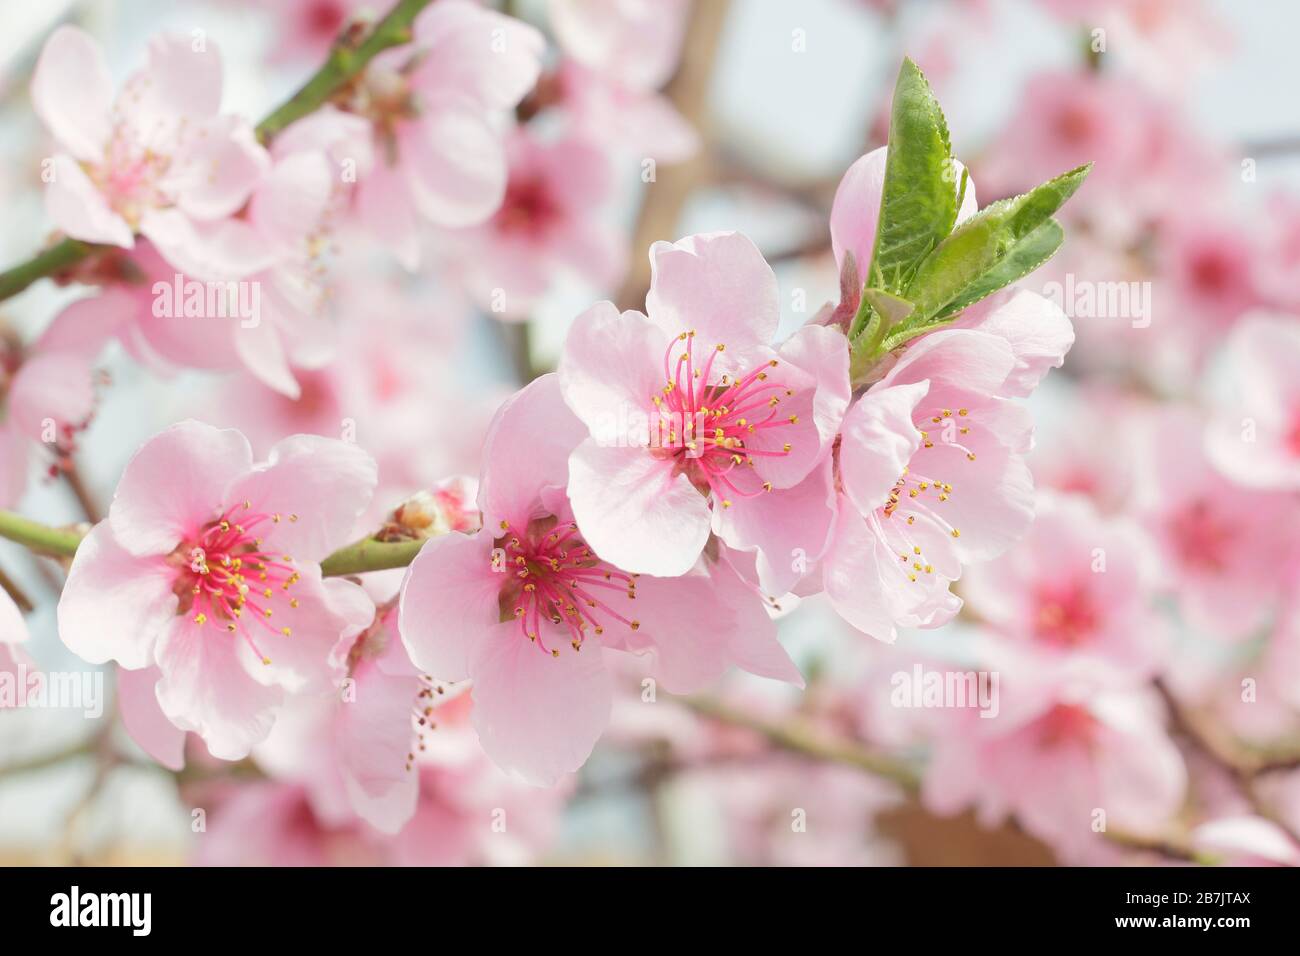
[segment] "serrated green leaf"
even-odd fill
[[[1059,227],[1038,231],[1076,190],[1091,169],[1091,164],[1070,171],[1022,195],[994,203],[970,218],[943,240],[918,268],[903,296],[917,305],[909,327],[923,326],[941,315],[948,316],[1026,273],[1046,259],[1060,243]],[[1034,265],[1017,272],[1029,262]]]
[[[941,110],[923,74],[912,60],[905,59],[900,69],[892,103],[887,158],[871,269],[864,278],[872,285],[894,293],[903,292],[918,266],[952,229],[959,208],[952,176],[951,150],[946,123]]]
[[[899,329],[884,339],[883,351],[889,351],[916,336],[942,326],[953,320],[965,308],[998,291],[1034,271],[1051,257],[1064,241],[1064,228],[1054,219],[1050,219],[1022,239],[1000,263],[973,282],[956,298],[951,301],[933,318]]]

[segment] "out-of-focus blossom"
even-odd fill
[[[1043,0],[1042,5],[1067,22],[1087,28],[1089,47],[1104,63],[1107,57],[1117,56],[1124,68],[1131,70],[1142,83],[1168,96],[1181,92],[1200,67],[1219,56],[1225,45],[1226,29],[1202,0]]]
[[[352,156],[351,174],[356,183],[354,211],[373,235],[391,248],[405,266],[414,270],[420,260],[419,223],[422,219],[443,227],[462,227],[485,222],[500,205],[506,192],[508,169],[500,122],[536,83],[545,41],[533,27],[465,0],[441,0],[422,11],[413,24],[413,43],[384,51],[370,63],[345,108],[371,122],[371,143],[367,156]]]
[[[651,3],[646,0],[554,0],[549,4],[550,20],[565,58],[560,65],[557,79],[568,120],[577,134],[643,161],[674,163],[690,157],[699,147],[699,137],[668,98],[656,92],[670,79],[679,61],[690,5],[684,0]]]
[[[412,660],[425,672],[443,681],[473,680],[473,722],[484,748],[495,762],[534,783],[549,785],[582,765],[608,720],[613,689],[604,655],[620,651],[648,656],[655,677],[670,692],[691,692],[717,678],[732,663],[762,675],[802,683],[797,671],[781,647],[762,604],[724,563],[702,563],[677,579],[633,576],[597,556],[585,542],[564,495],[570,451],[583,439],[583,425],[565,406],[555,377],[548,374],[526,387],[505,403],[487,434],[479,499],[485,530],[473,535],[452,534],[429,541],[412,564],[402,588],[400,630]]]
[[[549,0],[549,11],[551,22],[564,52],[586,67],[635,90],[654,90],[664,85],[675,70],[679,57],[690,7],[687,0]]]
[[[349,22],[369,14],[378,17],[393,5],[392,0],[282,0],[272,7],[277,23],[277,40],[274,52],[275,58],[287,61],[318,61],[324,58],[329,48],[340,36]]]
[[[0,501],[0,507],[14,507],[26,489],[29,469],[36,448],[51,458],[46,464],[51,474],[57,474],[74,450],[79,435],[87,426],[94,412],[96,400],[91,358],[83,352],[39,343],[27,351],[0,333]]]
[[[1235,481],[1249,487],[1300,490],[1300,319],[1291,316],[1255,315],[1238,325],[1226,344],[1229,384],[1233,394],[1219,405],[1207,433],[1207,450],[1216,467]]]
[[[637,160],[639,174],[646,175],[646,159],[669,164],[684,161],[696,153],[700,145],[699,135],[667,97],[657,93],[631,89],[610,81],[601,75],[572,61],[563,61],[559,69],[558,81],[566,117],[576,135]]]
[[[1159,836],[1180,808],[1188,780],[1181,754],[1166,734],[1159,696],[1146,688],[1117,689],[1093,672],[1071,667],[1038,670],[1005,660],[1001,669],[999,712],[994,720],[971,708],[943,712],[953,719],[934,737],[934,749],[923,781],[923,801],[934,813],[953,814],[973,804],[982,823],[991,826],[1012,814],[1028,831],[1058,848],[1068,859],[1081,855],[1102,830],[1112,829],[1147,837]]]
[[[195,244],[212,251],[210,231],[219,229],[243,207],[270,166],[269,156],[257,142],[250,122],[219,112],[222,88],[222,65],[216,46],[179,37],[159,36],[151,40],[148,66],[130,77],[116,101],[112,100],[112,83],[100,47],[77,27],[64,26],[55,31],[44,46],[32,83],[33,107],[62,150],[51,159],[46,196],[47,211],[55,225],[74,238],[132,248],[136,231],[150,239],[177,268],[193,268]],[[219,270],[226,264],[219,258],[205,263]]]
[[[1169,634],[1153,608],[1155,564],[1151,546],[1136,524],[1127,518],[1102,518],[1085,498],[1038,493],[1035,520],[1022,544],[995,560],[972,567],[963,580],[963,593],[975,614],[1005,637],[1025,643],[1025,651],[1061,660],[1091,659],[1114,666],[1116,680],[1140,680],[1160,670],[1169,651]]]
[[[355,521],[368,502],[376,480],[374,463],[365,453],[346,443],[303,435],[284,439],[265,463],[255,464],[245,436],[191,421],[171,427],[143,445],[125,469],[106,520],[95,526],[78,548],[58,607],[59,635],[70,649],[93,664],[112,660],[130,670],[158,667],[156,698],[163,712],[177,727],[200,734],[214,757],[240,759],[269,731],[286,693],[330,691],[337,673],[328,652],[346,630],[360,589],[344,580],[322,580],[318,562],[351,539]]]
[[[447,357],[463,344],[466,307],[458,300],[422,289],[406,290],[390,282],[350,274],[332,287],[328,308],[329,321],[337,325],[337,360],[318,368],[292,370],[302,390],[296,399],[243,376],[233,377],[219,387],[219,405],[225,417],[216,423],[241,428],[260,453],[285,434],[306,433],[355,441],[378,462],[380,480],[370,517],[379,520],[400,499],[450,474],[477,472],[482,435],[505,390],[494,386],[464,387],[464,372]]]
[[[1141,401],[1122,391],[1101,385],[1085,385],[1065,390],[1066,401],[1057,416],[1063,427],[1038,430],[1030,464],[1037,486],[1069,494],[1086,496],[1102,514],[1115,514],[1128,508],[1134,480],[1135,419],[1141,418],[1144,408]]]
[[[626,271],[626,242],[617,229],[602,219],[611,194],[611,170],[606,155],[584,140],[572,137],[545,143],[525,127],[514,130],[506,140],[510,177],[500,206],[484,225],[447,234],[449,263],[454,273],[483,308],[496,317],[517,322],[526,319],[533,305],[564,274],[575,276],[599,292],[611,291]]]
[[[1149,416],[1139,448],[1139,469],[1134,502],[1136,516],[1159,546],[1163,579],[1173,585],[1184,620],[1193,628],[1227,640],[1249,636],[1276,614],[1287,588],[1283,573],[1296,546],[1297,504],[1288,494],[1264,491],[1245,492],[1216,471],[1205,457],[1202,439],[1203,425],[1193,413],[1177,407],[1168,407]]]
[[[99,295],[74,302],[58,315],[41,340],[48,347],[77,347],[93,354],[105,339],[116,336],[136,359],[162,370],[178,367],[209,369],[245,368],[272,389],[293,398],[301,393],[293,368],[317,368],[332,358],[335,338],[332,325],[321,316],[321,296],[312,261],[332,191],[329,166],[322,153],[302,151],[280,159],[254,191],[246,214],[193,241],[181,239],[167,261],[153,242],[138,242],[131,253],[98,265],[97,281],[110,280]]]

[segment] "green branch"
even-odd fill
[[[256,127],[258,138],[264,144],[288,126],[318,109],[362,71],[378,53],[411,40],[411,23],[432,0],[401,0],[387,16],[380,20],[361,42],[346,34],[336,43],[325,63],[291,98],[275,110]],[[23,291],[39,279],[57,274],[85,259],[104,246],[66,238],[50,248],[0,274],[0,302]]]
[[[262,121],[257,128],[258,139],[264,142],[288,126],[324,105],[347,83],[360,73],[373,58],[385,50],[411,41],[411,23],[432,0],[401,0],[388,15],[378,22],[361,43],[354,45],[345,38],[334,46],[325,64],[285,103]]]
[[[330,555],[321,562],[322,574],[326,576],[342,576],[404,567],[410,564],[423,544],[423,540],[411,541],[385,542],[367,538],[342,548]],[[16,542],[34,553],[50,557],[72,559],[83,537],[83,533],[74,528],[59,528],[41,524],[9,511],[0,511],[0,537]]]
[[[66,238],[23,263],[0,274],[0,301],[16,295],[41,278],[55,274],[70,267],[88,256],[96,246],[73,239]]]
[[[322,576],[340,576],[405,567],[412,562],[425,542],[421,540],[392,542],[383,542],[372,539],[364,539],[333,553],[321,562]]]
[[[75,529],[53,527],[36,522],[11,512],[0,511],[0,536],[22,545],[34,553],[50,557],[71,557],[75,554],[83,535]]]

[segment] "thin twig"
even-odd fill
[[[29,613],[34,610],[35,605],[20,586],[0,567],[0,588],[6,592],[22,612]]]

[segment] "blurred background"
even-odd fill
[[[595,755],[575,780],[550,793],[483,779],[458,753],[428,779],[420,833],[391,839],[319,813],[291,777],[255,763],[228,770],[200,757],[176,774],[151,763],[112,722],[57,710],[0,712],[0,863],[265,862],[257,846],[276,846],[278,862],[918,865],[1166,863],[1209,858],[1278,863],[1300,860],[1300,631],[1294,555],[1296,490],[1260,488],[1204,458],[1200,437],[1230,385],[1226,346],[1243,322],[1260,315],[1293,323],[1300,310],[1300,227],[1299,4],[1245,0],[707,0],[663,6],[682,26],[671,68],[636,89],[625,76],[584,84],[582,51],[564,45],[553,4],[519,1],[506,7],[547,34],[547,71],[511,134],[549,142],[577,136],[599,155],[603,170],[574,211],[606,254],[547,260],[545,250],[513,250],[538,277],[519,315],[493,312],[489,263],[499,251],[480,230],[423,229],[420,267],[406,271],[372,238],[345,225],[334,231],[328,309],[341,343],[335,363],[301,372],[299,398],[282,397],[241,370],[149,369],[115,343],[98,356],[95,413],[62,477],[34,454],[25,488],[7,507],[56,525],[102,513],[125,462],[147,436],[188,416],[244,429],[259,451],[296,430],[336,435],[345,419],[382,466],[376,520],[411,494],[478,469],[478,444],[493,409],[520,381],[552,366],[569,321],[597,298],[640,309],[649,283],[649,243],[709,230],[739,229],[755,240],[779,274],[786,332],[839,296],[826,219],[841,175],[857,157],[885,142],[890,90],[904,54],[920,63],[946,112],[955,155],[970,167],[981,206],[1092,160],[1095,172],[1063,213],[1066,247],[1025,285],[1055,298],[1075,321],[1076,347],[1030,401],[1039,437],[1031,462],[1038,486],[1078,507],[1100,535],[1135,525],[1164,573],[1140,594],[1131,643],[1160,642],[1159,662],[1104,674],[1093,697],[1125,713],[1115,759],[1098,769],[982,749],[943,712],[897,706],[895,676],[917,667],[983,667],[991,646],[1021,639],[1000,629],[996,607],[973,605],[953,625],[879,644],[851,630],[815,597],[781,620],[781,638],[810,680],[805,693],[736,673],[704,701],[642,700],[632,680]],[[77,22],[100,41],[118,82],[142,63],[151,34],[202,30],[225,60],[225,110],[257,118],[282,101],[316,68],[347,19],[385,5],[335,0],[50,0],[0,9],[0,266],[23,261],[51,237],[39,174],[50,143],[32,111],[27,87],[43,41],[59,22]],[[63,568],[0,540],[0,566],[30,600],[31,657],[48,670],[84,668],[57,640],[53,615]],[[87,286],[42,282],[0,305],[0,324],[12,342],[32,342]],[[1193,485],[1222,516],[1223,534],[1247,539],[1215,568],[1169,505]],[[1117,776],[1130,783],[1123,799],[1162,818],[1143,835],[1097,832],[1084,814]],[[491,807],[519,807],[509,845],[486,834]],[[1022,545],[1024,562],[1052,562],[1052,538]],[[1097,304],[1120,282],[1134,297],[1116,311]],[[1160,450],[1186,431],[1186,451]],[[211,810],[196,833],[194,808]]]

